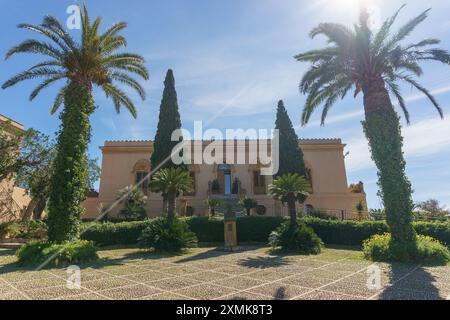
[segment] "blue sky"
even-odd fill
[[[207,121],[220,110],[220,116],[213,118],[208,126],[221,129],[234,128],[273,128],[276,102],[283,99],[299,136],[303,138],[342,138],[349,155],[345,158],[349,183],[361,180],[365,182],[370,207],[378,207],[376,170],[370,156],[360,123],[363,118],[362,99],[349,97],[338,103],[329,113],[327,124],[323,127],[319,126],[318,113],[307,127],[300,127],[300,114],[305,98],[298,93],[298,83],[307,65],[294,61],[293,56],[300,52],[324,45],[323,39],[309,39],[308,32],[320,22],[331,21],[349,24],[357,20],[359,0],[311,0],[307,1],[243,0],[175,0],[165,1],[123,0],[87,0],[91,16],[102,15],[105,26],[121,20],[128,21],[129,27],[124,33],[128,39],[128,50],[145,55],[152,78],[144,84],[149,98],[143,103],[134,96],[139,114],[137,121],[124,111],[117,115],[112,104],[101,93],[96,94],[97,111],[92,117],[93,132],[89,151],[92,157],[102,158],[98,148],[105,140],[132,139],[152,139],[155,133],[165,72],[169,68],[174,69],[183,127],[191,129],[195,120]],[[421,83],[433,91],[448,117],[442,121],[426,99],[408,86],[402,87],[411,115],[410,127],[402,119],[407,171],[414,188],[414,199],[418,201],[434,197],[450,207],[450,67],[426,62]],[[0,92],[0,113],[53,136],[58,128],[59,120],[57,115],[51,116],[49,110],[58,86],[52,87],[31,103],[27,97],[37,83],[32,81]],[[2,12],[0,54],[30,36],[30,32],[17,29],[16,25],[22,22],[39,23],[44,15],[51,14],[65,21],[67,7],[76,1],[48,0],[33,1],[17,0],[0,0],[0,8]],[[450,2],[438,0],[410,0],[398,20],[397,26],[431,6],[430,16],[407,41],[433,37],[441,39],[443,48],[450,49]],[[0,61],[0,82],[42,59],[35,56],[18,56],[8,61]],[[394,12],[405,0],[378,0],[368,4],[374,13],[374,25]]]

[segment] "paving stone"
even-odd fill
[[[239,301],[248,300],[252,301],[263,300],[268,300],[268,297],[261,295],[253,293],[247,292],[238,292],[240,293],[233,294],[224,298],[227,300],[232,300]]]
[[[174,290],[183,289],[183,288],[196,285],[201,284],[201,281],[196,280],[188,278],[189,277],[174,277],[176,278],[171,278],[163,280],[158,281],[154,281],[148,282],[148,284],[157,288],[159,288],[166,291],[170,291]]]
[[[113,277],[115,278],[108,278],[96,280],[85,282],[83,282],[82,286],[94,291],[98,291],[116,288],[117,287],[131,285],[136,283],[123,279]]]
[[[364,297],[370,297],[375,295],[380,292],[380,290],[374,289],[370,289],[365,282],[364,284],[351,282],[344,280],[342,280],[335,283],[326,286],[320,289],[328,291],[346,294]]]
[[[213,282],[214,284],[231,287],[237,289],[241,290],[245,290],[253,287],[262,285],[266,283],[266,281],[258,280],[246,277],[240,276],[236,277],[234,277]]]
[[[272,284],[268,284],[260,287],[247,290],[252,293],[262,294],[273,299],[282,300],[286,300],[291,299],[299,295],[306,293],[312,289],[296,286],[291,285],[287,285],[280,283],[274,283]]]
[[[66,285],[66,280],[65,280],[55,277],[51,278],[48,278],[31,280],[14,283],[14,287],[18,288],[17,289],[22,291],[27,290],[37,289],[49,287],[53,287]]]
[[[363,299],[364,298],[347,295],[340,294],[332,292],[328,292],[319,290],[318,291],[314,291],[310,293],[308,293],[296,299],[299,300],[365,300]]]
[[[194,299],[185,297],[172,293],[159,293],[161,294],[157,294],[148,296],[141,298],[144,300],[192,300]]]
[[[61,286],[57,287],[51,287],[43,288],[35,290],[28,290],[23,292],[34,300],[46,300],[57,299],[63,297],[72,296],[90,292],[84,289],[69,289],[65,286]]]
[[[210,300],[231,294],[237,291],[233,289],[219,286],[210,284],[203,284],[201,285],[172,292],[176,294],[178,293],[184,296],[193,297],[191,298],[205,300]]]
[[[138,284],[137,285],[125,286],[107,290],[101,291],[99,293],[115,300],[129,300],[147,296],[158,293],[163,291],[156,288]]]
[[[405,290],[396,288],[394,289],[388,289],[378,295],[375,299],[384,300],[445,300],[447,296],[441,295],[437,292],[425,292]]]
[[[208,271],[204,272],[200,272],[195,274],[190,274],[190,278],[204,282],[211,282],[211,281],[227,279],[235,276],[231,274],[221,273],[220,273],[216,271]]]
[[[321,287],[330,283],[332,280],[324,278],[314,277],[303,275],[299,276],[297,276],[279,281],[280,283],[290,285],[295,285],[299,286],[313,289]]]
[[[160,280],[167,278],[170,278],[175,276],[171,274],[166,274],[161,272],[153,271],[149,271],[143,273],[133,274],[122,276],[122,277],[132,281],[141,282],[146,282]]]

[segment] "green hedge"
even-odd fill
[[[317,218],[304,218],[303,221],[314,230],[317,235],[327,244],[340,245],[362,245],[363,241],[376,234],[382,234],[388,232],[388,226],[382,221],[353,221],[325,220]],[[88,228],[89,224],[84,225],[82,239],[94,241],[98,245],[102,246],[109,245],[130,245],[137,244],[137,240],[145,228],[150,224],[152,220],[135,222],[108,223],[98,223]],[[237,219],[237,236],[239,242],[261,242],[266,243],[271,232],[277,228],[287,218],[279,217],[268,217],[253,216],[249,217],[242,217]],[[190,217],[185,219],[189,226],[191,231],[196,234],[199,242],[219,243],[223,242],[223,220],[219,218],[197,217]],[[414,226],[418,234],[430,236],[437,239],[450,247],[450,222],[415,222]]]
[[[414,222],[414,227],[417,233],[423,235],[429,236],[438,240],[442,243],[450,247],[450,222],[426,222],[422,221],[420,222]]]
[[[270,217],[252,216],[247,217],[242,217],[237,219],[237,236],[238,242],[262,242],[267,243],[270,233],[280,226],[283,221],[286,219],[282,217]]]
[[[376,234],[382,234],[388,231],[387,225],[381,221],[352,221],[348,220],[344,221],[338,220],[325,220],[317,218],[306,218],[304,220],[306,224],[312,228],[316,233],[326,244],[341,245],[362,245],[362,242],[367,239]]]
[[[99,246],[118,245],[132,245],[137,244],[139,238],[142,232],[151,222],[151,220],[144,221],[128,222],[114,223],[110,222],[90,224],[92,223],[84,224],[81,231],[81,239],[93,241]]]

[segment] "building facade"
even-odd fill
[[[31,200],[25,189],[20,188],[15,185],[15,175],[11,173],[7,178],[0,180],[0,223],[19,219]],[[24,129],[23,125],[0,114],[0,125],[8,135],[19,135]]]
[[[245,196],[255,199],[259,205],[259,211],[265,211],[265,215],[287,215],[287,208],[281,203],[274,200],[267,194],[269,186],[272,182],[272,176],[261,174],[262,165],[257,163],[230,161],[230,150],[239,155],[245,155],[245,159],[251,159],[253,151],[249,141],[235,140],[237,141],[223,141],[223,159],[211,164],[200,162],[188,165],[189,170],[194,183],[193,193],[181,195],[177,200],[177,211],[179,215],[208,215],[208,209],[204,202],[208,197],[239,198]],[[366,198],[362,183],[350,186],[348,185],[343,151],[345,146],[340,139],[305,139],[298,142],[303,151],[309,179],[313,190],[304,207],[298,208],[299,210],[318,211],[326,212],[331,215],[350,217],[356,215],[355,210],[356,204],[361,202],[367,209]],[[99,193],[88,198],[85,203],[85,218],[91,219],[98,216],[101,207],[111,207],[110,216],[117,216],[121,208],[121,205],[113,205],[117,199],[117,192],[127,186],[135,185],[142,181],[152,170],[149,160],[153,151],[153,141],[106,141],[102,148],[102,168]],[[148,198],[145,208],[149,216],[160,216],[163,208],[162,197],[158,194],[153,193],[148,189],[148,185],[144,182],[139,185]],[[195,141],[190,144],[200,146],[191,150],[191,159],[201,159],[202,154],[211,146],[212,141]],[[267,152],[271,153],[270,144]]]

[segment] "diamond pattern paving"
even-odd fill
[[[36,271],[23,269],[15,264],[14,252],[0,249],[0,300],[39,299],[95,300],[128,299],[164,300],[214,299],[227,300],[257,300],[280,299],[307,300],[413,299],[445,299],[450,296],[450,266],[426,267],[414,265],[379,263],[380,279],[378,286],[368,287],[372,263],[365,261],[360,251],[345,249],[327,249],[319,256],[272,255],[265,247],[248,247],[234,253],[224,252],[211,248],[201,248],[193,249],[182,255],[170,256],[157,256],[134,248],[126,249],[103,250],[99,252],[102,261],[81,266],[81,289],[69,289],[66,285],[68,276],[66,268],[58,268]]]

